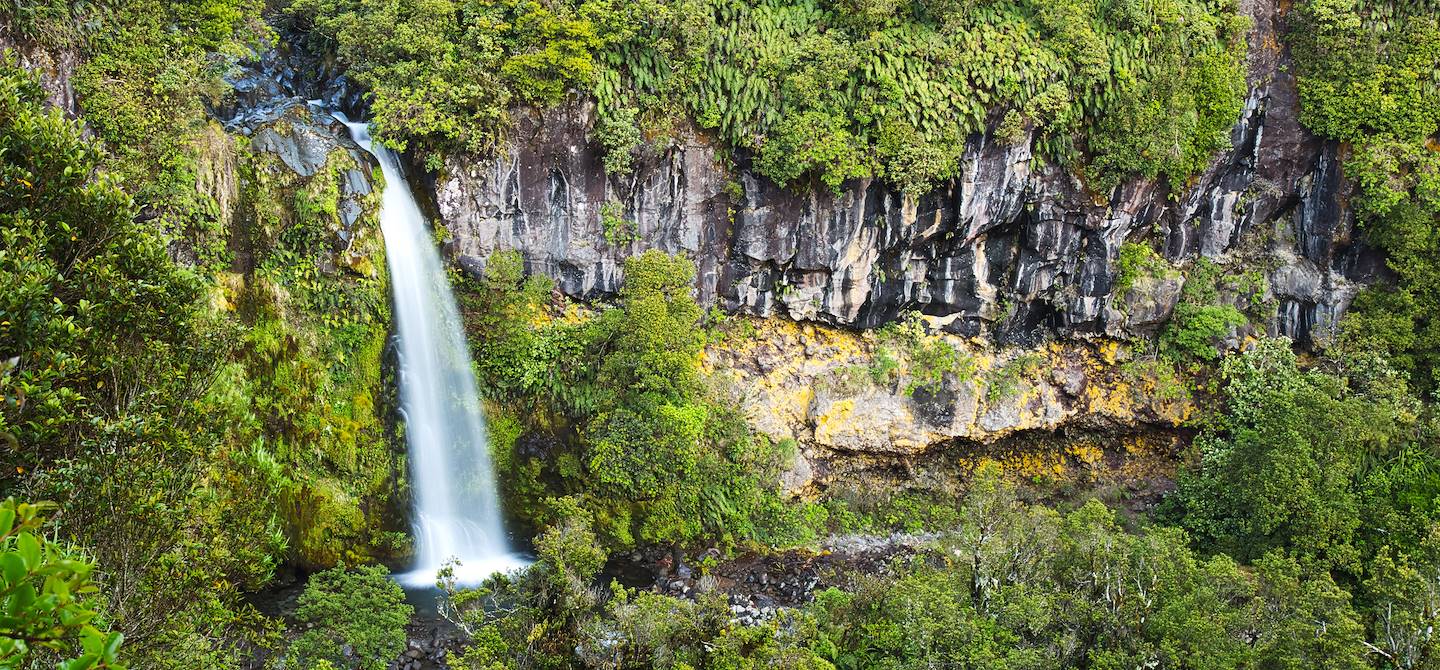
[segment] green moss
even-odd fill
[[[334,151],[324,168],[308,179],[297,176],[270,154],[246,155],[241,166],[246,178],[239,217],[254,265],[237,300],[239,317],[249,326],[242,357],[253,386],[251,397],[258,413],[266,417],[266,439],[294,484],[288,494],[296,501],[284,510],[297,558],[305,565],[321,567],[394,552],[387,532],[396,500],[396,479],[403,470],[397,447],[387,433],[380,400],[384,395],[381,366],[389,323],[388,278],[374,270],[385,263],[376,219],[378,193],[363,198],[364,214],[348,232],[352,238],[347,253],[338,253],[334,241],[341,225],[337,215],[345,173],[358,167],[346,151]]]
[[[344,491],[339,482],[329,479],[298,483],[288,498],[287,513],[295,539],[295,551],[301,564],[308,566],[333,566],[343,562],[363,563],[372,558],[364,550],[364,540],[368,524],[359,502]]]

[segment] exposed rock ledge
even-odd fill
[[[930,386],[916,385],[916,365],[896,350],[897,368],[877,382],[870,372],[882,344],[875,334],[771,319],[749,320],[728,329],[726,340],[707,348],[705,363],[755,428],[775,440],[795,440],[799,451],[781,483],[793,493],[805,494],[834,481],[871,481],[897,468],[905,471],[902,479],[913,480],[918,469],[945,480],[993,457],[1029,477],[1114,476],[1118,470],[1153,455],[1158,463],[1176,445],[1171,438],[1195,409],[1189,394],[1163,364],[1136,358],[1120,342],[1053,342],[1041,348],[997,350],[982,341],[948,334],[927,336],[930,343],[941,341],[961,352],[961,361]],[[1064,432],[1063,446],[1040,444]],[[1025,444],[1006,444],[1017,437]]]

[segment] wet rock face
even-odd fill
[[[694,133],[680,140],[663,153],[642,158],[633,177],[609,180],[602,167],[600,154],[588,141],[594,120],[593,104],[572,102],[544,112],[514,110],[513,140],[507,153],[498,159],[482,161],[463,156],[452,158],[436,185],[436,198],[444,223],[454,237],[453,253],[464,268],[479,273],[495,250],[522,249],[529,270],[554,276],[564,293],[592,299],[618,290],[623,259],[650,247],[690,256],[698,265],[700,298],[707,303],[716,299],[729,249],[728,199],[721,192],[728,176],[720,163],[720,152]],[[614,213],[629,221],[622,229],[606,230],[606,205],[613,202]]]
[[[1250,93],[1232,133],[1233,147],[1178,193],[1150,181],[1132,181],[1107,194],[1096,194],[1069,172],[1035,159],[1031,141],[1006,144],[984,134],[969,139],[958,178],[926,195],[909,197],[873,180],[852,180],[841,192],[776,185],[740,164],[727,170],[724,149],[693,131],[639,161],[633,176],[607,178],[591,135],[594,107],[577,101],[545,112],[520,112],[509,150],[497,159],[453,156],[436,183],[437,204],[460,264],[477,273],[494,250],[521,250],[531,271],[548,273],[572,297],[595,298],[618,290],[623,259],[649,247],[687,255],[697,261],[697,296],[728,310],[871,328],[912,309],[939,318],[950,333],[990,336],[1005,343],[1032,343],[1052,334],[1086,336],[1143,334],[1164,320],[1178,295],[1177,283],[1143,283],[1121,298],[1111,292],[1119,249],[1126,241],[1151,243],[1176,264],[1200,257],[1247,269],[1263,259],[1271,273],[1271,290],[1282,307],[1266,329],[1305,342],[1327,338],[1361,282],[1374,276],[1375,255],[1352,242],[1353,218],[1346,207],[1339,146],[1319,141],[1299,126],[1296,90],[1277,39],[1285,27],[1276,3],[1257,0],[1245,7],[1257,25],[1251,36]],[[606,205],[629,222],[621,232],[602,215]]]
[[[229,131],[248,136],[263,126],[279,119],[293,108],[310,104],[320,109],[337,110],[358,118],[362,117],[365,106],[359,89],[333,60],[320,57],[294,46],[288,39],[282,39],[271,48],[265,49],[240,62],[226,80],[230,88],[223,97],[209,102],[210,113]]]

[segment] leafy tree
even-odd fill
[[[1388,549],[1381,552],[1369,566],[1369,575],[1364,584],[1365,597],[1371,601],[1374,614],[1371,632],[1371,648],[1389,667],[1411,669],[1433,668],[1440,664],[1440,637],[1433,625],[1440,617],[1440,525],[1432,527],[1422,546],[1411,554],[1397,553]]]
[[[217,417],[234,417],[214,386],[231,333],[204,310],[205,283],[193,270],[177,266],[167,255],[167,239],[152,227],[135,221],[137,208],[114,176],[101,169],[105,156],[76,123],[43,106],[44,94],[33,76],[8,61],[0,66],[0,362],[0,435],[19,448],[6,450],[1,481],[12,492],[60,501],[65,511],[55,532],[86,550],[120,579],[105,582],[109,616],[137,663],[156,668],[226,663],[237,640],[224,632],[250,628],[236,603],[236,585],[265,582],[286,545],[273,508],[273,479],[254,475],[261,467],[250,444],[234,449]]]
[[[588,86],[596,79],[593,52],[605,44],[617,9],[608,1],[542,3],[531,0],[456,2],[449,0],[388,0],[379,3],[350,0],[293,0],[283,8],[290,21],[309,31],[318,48],[333,49],[359,83],[368,89],[373,124],[379,139],[399,149],[410,145],[426,154],[432,168],[439,166],[441,148],[458,148],[474,152],[497,151],[509,122],[508,107],[515,103],[555,104],[572,88]]]
[[[861,579],[855,592],[824,591],[807,610],[815,628],[813,646],[838,667],[925,668],[948,664],[963,667],[1028,668],[1054,667],[1357,668],[1365,666],[1364,630],[1347,594],[1323,573],[1304,573],[1296,561],[1277,555],[1263,557],[1251,571],[1223,554],[1204,560],[1189,548],[1189,540],[1179,529],[1156,528],[1135,534],[1121,528],[1114,513],[1093,501],[1066,515],[1020,503],[995,468],[983,468],[961,504],[962,526],[942,538],[933,555],[895,563],[886,575]]]
[[[1363,624],[1351,606],[1349,594],[1338,586],[1326,572],[1306,571],[1295,559],[1274,551],[1255,563],[1259,586],[1259,597],[1252,607],[1253,624],[1250,633],[1255,639],[1255,662],[1258,667],[1330,668],[1358,670],[1367,666]]]
[[[1221,364],[1226,410],[1197,441],[1201,459],[1196,470],[1182,477],[1175,501],[1178,521],[1216,549],[1244,559],[1256,559],[1272,549],[1285,548],[1333,567],[1356,568],[1355,533],[1360,527],[1358,487],[1365,464],[1400,450],[1414,433],[1414,406],[1403,394],[1397,397],[1382,390],[1394,384],[1386,378],[1363,380],[1351,387],[1346,379],[1316,371],[1300,371],[1287,340],[1268,340],[1241,354],[1231,356]]]
[[[787,505],[775,491],[782,460],[778,447],[750,430],[740,413],[713,397],[699,370],[705,334],[700,327],[701,311],[692,294],[693,263],[652,250],[627,260],[619,306],[581,320],[549,318],[549,285],[541,278],[523,279],[523,264],[516,253],[498,253],[490,259],[484,278],[463,295],[468,325],[477,343],[474,354],[489,394],[511,406],[528,407],[531,418],[521,430],[557,444],[549,454],[522,453],[514,440],[498,445],[502,487],[522,499],[508,506],[535,523],[548,524],[557,521],[542,499],[573,494],[591,514],[595,530],[609,545],[632,546],[637,540],[680,545],[708,537],[728,544],[744,540],[777,541],[810,536],[818,522],[817,508]]]
[[[601,325],[614,329],[608,334],[613,344],[600,368],[599,384],[624,392],[614,400],[621,403],[636,398],[666,401],[692,397],[698,391],[700,381],[695,361],[705,340],[697,327],[702,313],[693,296],[694,266],[688,259],[650,250],[625,262],[625,280],[620,293],[620,310],[606,313],[610,322]]]

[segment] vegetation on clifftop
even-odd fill
[[[625,172],[642,136],[662,141],[690,121],[715,133],[737,151],[752,155],[757,171],[782,184],[813,177],[835,189],[846,179],[876,175],[908,191],[923,192],[955,174],[967,138],[1004,119],[1011,135],[1034,131],[1045,158],[1081,170],[1100,191],[1134,175],[1163,178],[1177,188],[1227,142],[1244,97],[1245,23],[1231,0],[1165,0],[1144,3],[1089,0],[1005,0],[1000,2],[857,0],[675,1],[391,0],[292,0],[284,10],[289,19],[339,56],[368,91],[379,136],[396,146],[416,145],[438,165],[439,153],[455,149],[484,153],[499,147],[513,104],[553,105],[572,90],[594,96],[600,108],[596,139],[607,149],[607,169]]]

